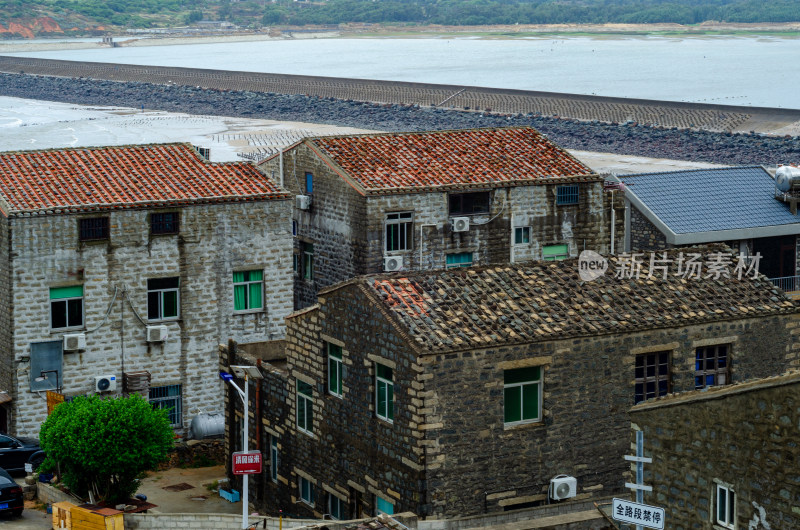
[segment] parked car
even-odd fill
[[[0,467],[0,513],[10,513],[15,516],[21,516],[24,504],[22,487],[14,481],[7,471]]]
[[[37,441],[33,439],[21,438],[16,438],[4,433],[0,433],[0,467],[9,472],[24,471],[26,463],[31,463],[35,469],[45,460],[45,454],[41,449]]]

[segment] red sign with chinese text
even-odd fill
[[[254,474],[258,474],[262,472],[262,456],[261,452],[255,451],[248,451],[246,452],[234,452],[233,455],[232,470],[234,475]]]

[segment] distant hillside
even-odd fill
[[[88,34],[132,28],[174,27],[197,23],[202,20],[227,21],[246,28],[276,25],[332,25],[350,23],[379,23],[421,25],[433,24],[455,26],[534,24],[674,23],[688,25],[711,21],[734,23],[775,23],[800,21],[800,4],[795,0],[615,0],[316,0],[242,0],[11,0],[0,4],[0,38],[41,36],[59,34]]]

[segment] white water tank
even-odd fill
[[[786,193],[795,189],[800,189],[800,168],[789,166],[782,166],[776,170],[775,181],[777,189],[784,193]]]
[[[189,436],[191,439],[200,440],[208,438],[215,438],[224,436],[224,415],[221,413],[202,413],[193,417],[190,424]]]

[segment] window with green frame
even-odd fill
[[[542,393],[541,376],[541,366],[508,370],[504,370],[504,424],[511,425],[541,421],[541,397]]]
[[[376,496],[376,505],[377,515],[383,513],[389,515],[394,515],[394,504],[387,500],[379,496]]]
[[[389,422],[393,422],[394,414],[394,393],[393,372],[392,368],[376,363],[376,413],[377,417]]]
[[[545,261],[554,261],[561,260],[565,259],[569,257],[569,248],[567,244],[560,245],[556,245],[544,246],[542,249],[542,259]]]
[[[263,300],[262,296],[263,290],[263,270],[252,270],[250,271],[241,271],[233,273],[234,296],[234,311],[241,311],[263,309]]]
[[[446,259],[446,269],[465,267],[469,267],[473,265],[473,252],[463,252],[459,253],[447,254]]]
[[[342,397],[342,347],[331,343],[326,343],[328,358],[328,392],[333,395],[338,397]]]
[[[296,380],[297,408],[297,425],[299,430],[309,434],[313,433],[313,390],[311,385],[302,381]]]
[[[84,326],[83,313],[83,285],[74,286],[50,288],[49,293],[51,313],[51,329],[61,329],[80,328]]]

